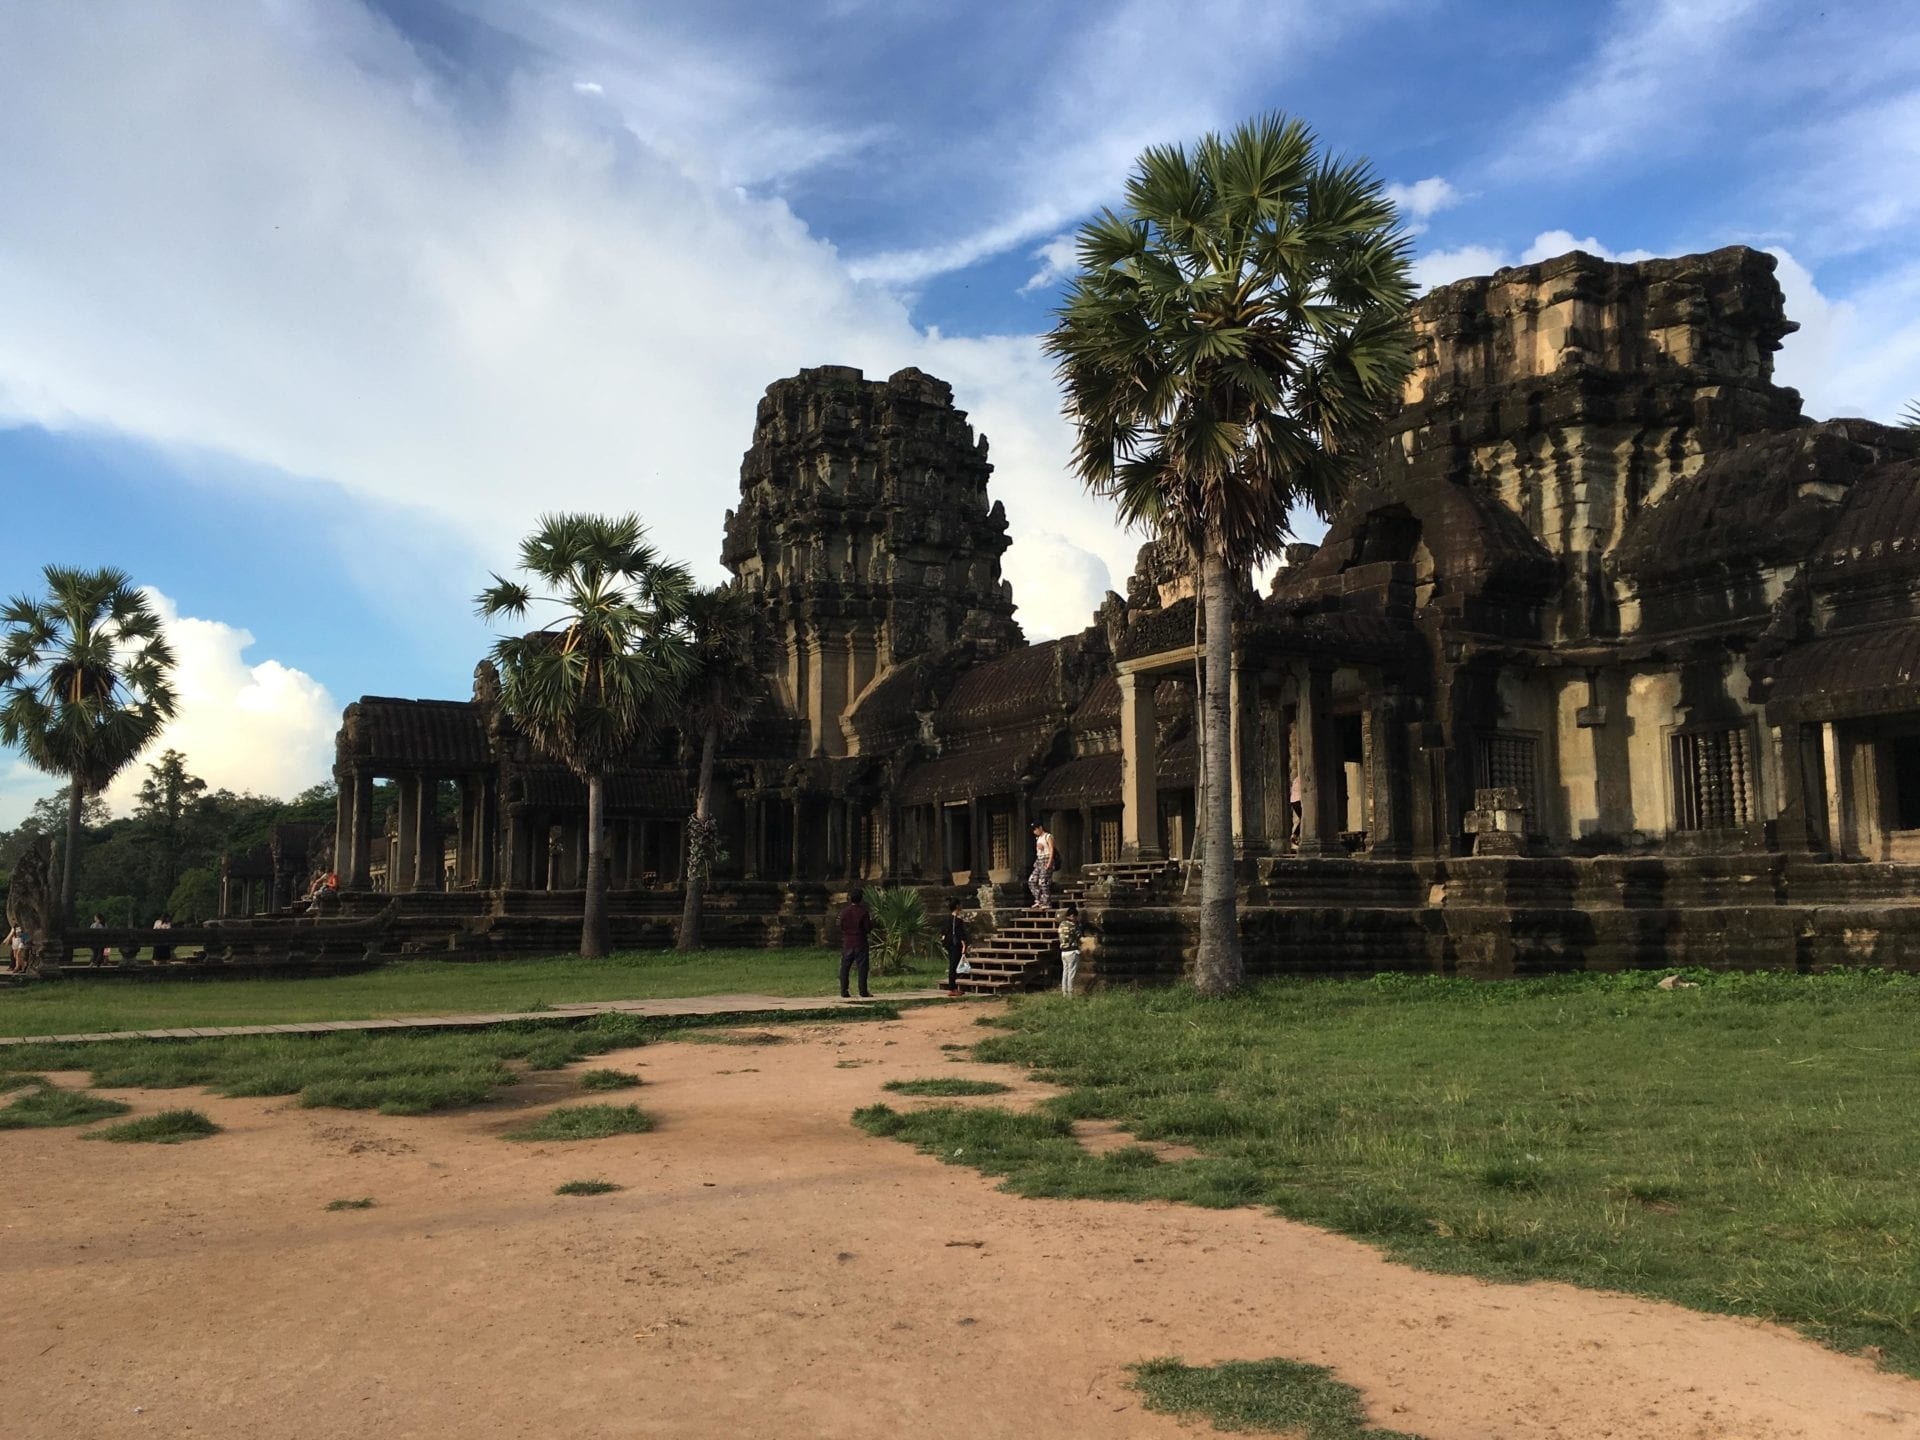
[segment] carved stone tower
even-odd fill
[[[1004,508],[987,497],[987,441],[974,435],[947,384],[910,367],[882,382],[865,380],[858,369],[830,365],[773,383],[760,403],[752,446],[742,460],[740,508],[727,514],[722,561],[759,601],[779,659],[772,681],[784,710],[804,722],[803,755],[846,755],[845,717],[870,685],[899,663],[965,639],[988,655],[1021,643],[1010,586],[1001,579],[1001,557],[1009,543]]]

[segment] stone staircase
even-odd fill
[[[960,991],[967,994],[1000,995],[1048,988],[1058,984],[1060,976],[1058,929],[1062,906],[1069,901],[1084,905],[1083,885],[1075,884],[1055,889],[1056,906],[1046,910],[1018,909],[1003,916],[994,934],[969,946],[970,972],[957,978]]]

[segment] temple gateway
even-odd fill
[[[1236,621],[1231,682],[1234,854],[1198,860],[1237,866],[1250,972],[1403,968],[1498,975],[1579,966],[1904,964],[1920,956],[1920,434],[1854,419],[1812,422],[1772,372],[1788,321],[1769,255],[1732,249],[1625,265],[1579,253],[1438,288],[1415,305],[1418,360],[1392,431],[1318,546],[1295,544],[1265,594],[1247,584]],[[1001,567],[1009,526],[989,491],[989,454],[944,383],[910,368],[881,381],[829,366],[775,382],[760,402],[721,556],[764,616],[768,701],[724,759],[719,821],[726,840],[707,919],[715,943],[817,943],[834,896],[856,882],[907,884],[989,906],[1015,894],[1028,864],[1027,821],[1048,823],[1091,920],[1084,972],[1107,981],[1176,975],[1195,938],[1185,893],[1195,834],[1195,602],[1188,577],[1153,545],[1079,635],[1026,644]],[[347,707],[337,742],[338,822],[309,852],[333,857],[350,915],[399,897],[411,944],[466,949],[565,949],[575,936],[585,855],[583,786],[516,733],[484,664],[466,701],[365,698]],[[669,735],[609,782],[616,942],[667,944],[677,917],[691,771]],[[277,850],[269,883],[233,887],[263,910],[283,901]],[[1042,976],[1038,960],[1005,968],[1008,984]]]

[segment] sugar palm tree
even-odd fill
[[[586,784],[588,858],[580,954],[600,957],[608,952],[605,778],[610,766],[658,732],[682,686],[689,665],[685,620],[693,580],[685,567],[664,559],[647,540],[646,526],[635,516],[542,515],[537,531],[521,543],[520,566],[533,586],[499,577],[475,599],[478,613],[490,621],[523,621],[536,604],[556,607],[555,619],[542,629],[497,640],[492,653],[502,678],[501,707],[537,748],[574,771]]]
[[[40,599],[21,596],[8,600],[0,618],[0,743],[19,748],[36,768],[67,779],[67,836],[60,876],[59,918],[70,921],[84,806],[153,740],[174,712],[176,700],[170,677],[174,661],[160,618],[124,570],[48,566],[42,571],[48,592]]]
[[[1907,428],[1920,430],[1920,401],[1914,401],[1902,413],[1902,422]]]
[[[682,724],[689,741],[699,738],[700,754],[694,813],[688,821],[688,866],[677,947],[683,951],[701,948],[705,888],[715,861],[719,858],[717,827],[713,818],[713,779],[718,748],[723,738],[738,733],[753,713],[764,683],[757,662],[757,632],[751,600],[737,585],[730,584],[695,594],[689,613],[692,648],[692,670],[682,708]]]
[[[1228,692],[1235,578],[1274,554],[1289,537],[1289,510],[1298,505],[1326,512],[1401,389],[1411,365],[1409,245],[1384,190],[1365,164],[1326,157],[1302,122],[1271,114],[1186,147],[1153,147],[1142,153],[1126,185],[1124,212],[1105,211],[1081,227],[1076,242],[1080,267],[1047,338],[1076,428],[1075,468],[1091,491],[1115,501],[1122,519],[1175,540],[1198,570],[1204,623],[1204,796],[1201,925],[1194,983],[1206,994],[1231,990],[1243,979],[1233,875]]]

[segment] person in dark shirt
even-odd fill
[[[966,925],[961,913],[962,903],[956,898],[951,905],[944,936],[948,961],[948,974],[945,988],[949,994],[958,994],[959,967],[968,947]]]
[[[841,942],[841,960],[839,974],[840,998],[851,998],[848,987],[851,972],[857,967],[859,998],[871,998],[869,986],[871,914],[864,903],[863,890],[856,888],[851,893],[848,904],[841,910],[838,919]]]

